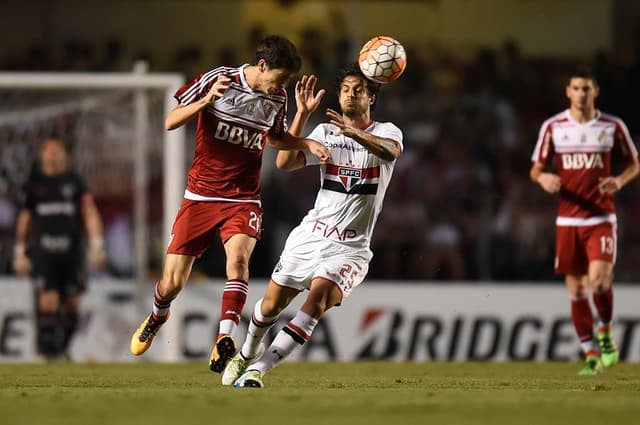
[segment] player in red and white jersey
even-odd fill
[[[586,359],[586,364],[579,374],[598,374],[602,366],[609,367],[618,362],[618,352],[611,330],[613,306],[612,276],[616,257],[616,217],[613,195],[638,174],[640,169],[637,150],[623,121],[616,117],[603,113],[595,108],[595,100],[598,95],[599,87],[593,76],[586,70],[580,70],[572,74],[566,87],[566,95],[570,102],[569,109],[548,119],[542,126],[532,158],[531,179],[539,184],[546,192],[559,195],[558,215],[556,221],[556,247],[555,274],[564,275],[571,301],[572,319]],[[599,348],[594,341],[594,319],[588,296],[589,289],[593,289],[593,300],[599,316],[598,335]],[[612,175],[612,157],[618,157],[625,165],[620,175]],[[556,173],[546,171],[555,156]]]
[[[149,348],[156,333],[169,316],[170,304],[187,282],[195,259],[201,256],[212,243],[217,227],[225,250],[227,280],[222,298],[219,331],[211,354],[210,369],[220,373],[236,350],[232,334],[238,324],[248,291],[249,261],[255,245],[261,234],[260,172],[263,150],[266,144],[278,149],[291,149],[307,151],[323,160],[329,159],[329,150],[319,142],[291,135],[286,129],[286,87],[293,74],[300,70],[301,60],[294,45],[288,39],[278,36],[268,36],[256,48],[256,63],[235,68],[219,67],[201,75],[178,90],[174,96],[179,103],[166,118],[166,130],[178,128],[197,116],[196,144],[194,157],[188,176],[184,199],[175,219],[161,279],[156,283],[152,311],[132,336],[130,348],[133,355],[140,355]]]
[[[245,342],[240,351],[229,363],[222,376],[222,384],[239,387],[262,387],[262,376],[308,340],[318,322],[328,309],[341,304],[354,288],[362,282],[367,274],[372,253],[369,247],[372,233],[392,174],[395,162],[402,152],[402,131],[393,124],[371,121],[371,108],[376,101],[380,85],[366,79],[356,63],[343,69],[337,79],[338,96],[342,114],[328,109],[327,114],[331,122],[318,125],[308,137],[321,142],[331,150],[331,162],[320,164],[321,185],[314,206],[290,234],[273,273],[264,297],[256,303]],[[303,79],[296,87],[297,112],[291,131],[301,131],[310,113],[317,107],[322,91],[313,97],[314,81]],[[303,290],[310,290],[307,298],[295,316],[278,334],[263,354],[262,338],[295,296]],[[320,163],[305,152],[280,151],[277,158],[277,167],[292,170]]]

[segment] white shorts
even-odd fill
[[[358,248],[346,247],[337,243],[327,240],[305,230],[301,227],[297,227],[292,231],[287,240],[283,251],[273,271],[271,278],[276,284],[300,290],[310,289],[311,281],[315,278],[322,278],[335,283],[342,292],[342,299],[346,298],[357,285],[361,284],[368,272],[370,262],[373,256],[369,248]]]

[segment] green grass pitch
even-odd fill
[[[621,364],[595,377],[579,377],[575,374],[581,365],[568,363],[446,363],[442,362],[404,363],[369,362],[353,363],[285,363],[265,376],[265,389],[237,389],[220,386],[220,375],[210,373],[205,362],[176,364],[141,363],[137,364],[0,364],[0,423],[7,425],[94,424],[176,425],[189,424],[298,424],[302,425],[417,424],[451,425],[468,424],[564,424],[640,424],[640,364]]]

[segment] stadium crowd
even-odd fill
[[[555,202],[529,180],[530,159],[539,127],[545,118],[568,107],[563,94],[566,73],[577,61],[523,57],[516,42],[507,40],[499,49],[480,48],[462,58],[434,43],[423,49],[407,46],[409,64],[402,78],[381,90],[382,103],[372,112],[375,120],[395,122],[404,132],[405,151],[399,160],[372,243],[374,254],[369,279],[536,281],[557,280],[553,275]],[[132,68],[133,58],[147,60],[151,71],[181,72],[193,79],[193,70],[225,63],[243,63],[233,45],[220,50],[210,62],[198,45],[187,45],[175,52],[168,66],[157,66],[147,52],[130,55],[121,41],[113,38],[100,48],[83,41],[69,41],[58,53],[36,45],[21,56],[0,57],[0,69],[14,71],[124,71]],[[253,277],[268,277],[287,233],[311,205],[318,183],[315,169],[289,174],[274,168],[273,156],[265,155],[264,204],[264,238],[255,251],[252,266]],[[594,52],[591,62],[602,90],[596,106],[621,117],[626,122],[636,143],[640,140],[640,122],[632,107],[640,92],[640,41],[627,59],[614,58],[606,52]],[[638,274],[640,229],[640,187],[636,181],[617,195],[619,226],[617,281],[640,282]],[[348,62],[354,47],[348,38],[336,40],[334,50],[327,50],[323,33],[310,29],[301,34],[299,47],[305,63],[304,71],[318,74],[320,86],[332,90],[334,70]],[[3,183],[0,201],[0,272],[10,273],[15,191]],[[203,275],[222,275],[224,258],[222,248],[216,245],[196,265]],[[106,210],[105,227],[126,235],[121,222],[109,219],[108,208],[115,203],[97,187],[92,187],[98,206]],[[151,253],[152,268],[159,271],[164,246],[160,244]],[[110,268],[113,275],[128,275],[132,270],[125,265]],[[154,199],[161,199],[160,180],[152,180]],[[323,106],[336,108],[329,94]],[[122,254],[122,248],[115,250],[107,245],[107,251]],[[324,114],[316,113],[315,122],[324,120]],[[162,218],[156,214],[157,222],[150,225],[159,226]],[[3,164],[2,181],[7,181]]]

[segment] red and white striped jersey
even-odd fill
[[[612,154],[627,162],[637,157],[638,153],[626,126],[622,120],[614,116],[597,111],[595,118],[585,123],[576,122],[570,115],[569,110],[565,110],[544,122],[540,130],[536,146],[531,161],[549,164],[555,155],[557,171],[562,185],[560,192],[557,225],[589,225],[607,221],[615,223],[615,208],[612,194],[602,194],[598,189],[599,179],[611,176]]]
[[[194,158],[188,174],[185,198],[195,200],[204,200],[260,202],[260,172],[262,157],[267,135],[281,136],[286,130],[286,111],[287,97],[285,89],[278,94],[270,95],[254,91],[245,80],[244,69],[247,65],[238,68],[219,67],[201,75],[179,89],[174,96],[180,104],[187,105],[205,96],[219,76],[223,75],[231,78],[231,84],[225,94],[199,113],[196,132],[196,142]]]

